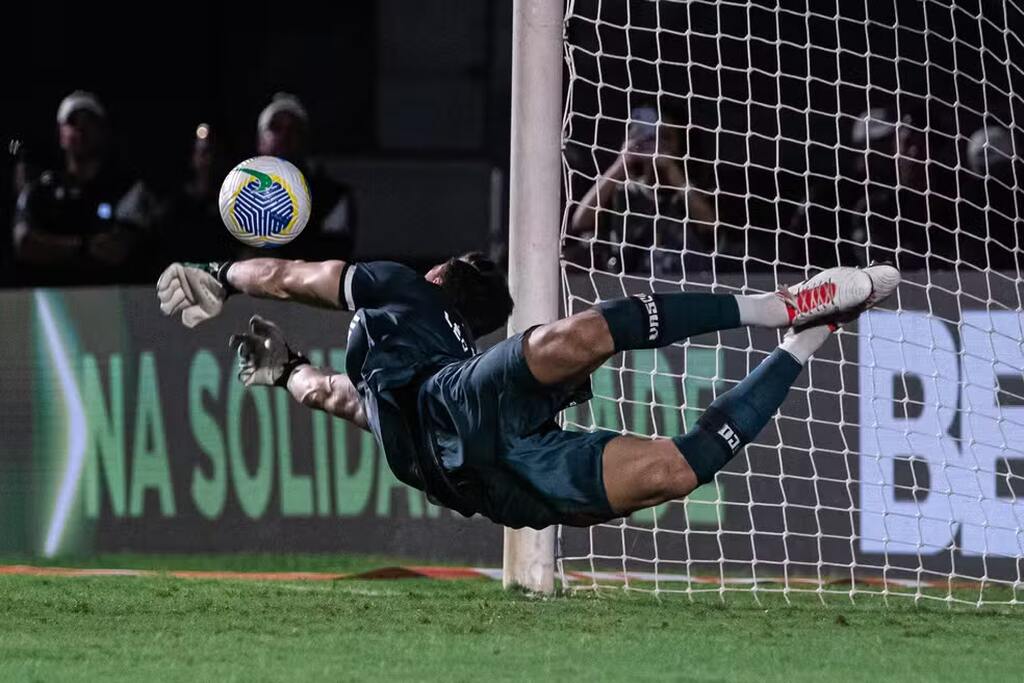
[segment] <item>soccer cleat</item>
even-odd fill
[[[886,299],[894,293],[901,280],[901,273],[890,264],[873,264],[861,270],[870,278],[872,285],[871,293],[863,304],[847,312],[840,314],[831,320],[829,324],[831,330],[835,331],[840,325],[856,319],[861,313],[872,308]]]
[[[901,274],[895,267],[887,263],[873,264],[863,269],[872,281],[872,291],[863,306],[863,311],[871,308],[883,301],[893,294],[901,281]]]
[[[821,272],[802,283],[789,287],[780,286],[777,294],[786,305],[790,326],[799,328],[836,319],[847,313],[858,313],[863,310],[873,291],[873,284],[870,275],[864,270],[851,267],[833,267]]]

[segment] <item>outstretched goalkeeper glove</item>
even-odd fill
[[[182,323],[187,327],[191,328],[219,314],[223,307],[224,300],[237,290],[228,283],[226,275],[231,261],[220,263],[173,263],[164,270],[157,283],[158,295],[162,312],[168,317],[182,312]]]
[[[247,386],[256,385],[267,385],[286,386],[288,379],[294,370],[302,365],[309,364],[309,360],[300,353],[293,351],[288,345],[280,329],[276,324],[255,314],[250,320],[248,333],[232,335],[229,341],[229,347],[238,354],[239,362],[238,379]]]

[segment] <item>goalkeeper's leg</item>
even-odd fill
[[[609,504],[616,513],[624,515],[633,511],[685,496],[701,484],[709,482],[747,444],[754,440],[778,409],[809,358],[831,335],[831,325],[823,325],[789,332],[780,346],[739,384],[716,399],[699,419],[695,427],[684,435],[669,439],[650,440],[633,437],[618,437],[607,443],[602,456],[604,486]]]
[[[869,307],[892,292],[899,280],[899,273],[891,266],[875,266],[865,269],[839,267],[826,270],[801,284],[772,293],[749,296],[684,292],[646,294],[604,302],[587,311],[533,330],[526,339],[524,351],[532,375],[544,385],[581,381],[617,351],[662,347],[694,335],[744,326],[781,327],[799,327],[832,320]]]

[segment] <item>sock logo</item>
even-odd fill
[[[651,295],[645,294],[638,294],[636,297],[642,304],[648,316],[649,331],[648,341],[656,341],[660,332],[660,322],[658,309],[655,300]]]
[[[724,423],[717,433],[720,436],[725,440],[734,454],[739,450],[741,443],[739,436],[738,436],[728,423]]]

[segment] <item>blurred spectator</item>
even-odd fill
[[[6,149],[0,151],[5,153],[4,163],[0,167],[0,226],[0,286],[5,286],[18,284],[17,271],[14,259],[13,228],[16,200],[28,184],[39,176],[39,165],[22,139],[13,138],[6,141]]]
[[[906,106],[901,117],[893,108],[866,111],[854,125],[852,139],[854,147],[865,152],[858,156],[858,177],[864,180],[864,191],[853,209],[853,229],[849,237],[857,244],[858,263],[877,261],[891,262],[906,271],[928,269],[954,269],[957,258],[956,232],[959,227],[956,215],[957,184],[954,159],[949,158],[948,137],[940,133],[941,126],[928,126],[924,112]]]
[[[607,272],[690,278],[691,273],[712,271],[713,254],[727,252],[725,245],[716,243],[715,212],[712,196],[689,182],[685,164],[686,147],[684,137],[672,117],[660,121],[656,108],[646,106],[633,109],[623,150],[580,201],[574,213],[565,247],[566,258],[579,265]]]
[[[1012,138],[1008,130],[1001,126],[993,124],[987,124],[972,133],[968,140],[967,153],[967,159],[970,167],[976,174],[1000,180],[1006,184],[1013,185],[1013,173],[1011,163],[1014,155]]]
[[[853,241],[857,264],[863,265],[876,260],[893,262],[905,270],[924,268],[923,256],[927,249],[927,211],[922,201],[927,179],[923,170],[924,139],[914,127],[914,118],[908,115],[900,119],[893,108],[873,108],[865,112],[852,123],[851,144],[859,153],[856,157],[856,178],[863,182],[863,192],[854,205],[849,233],[845,237]],[[898,258],[908,253],[915,258]],[[901,204],[901,190],[906,201]],[[903,226],[897,225],[897,218],[902,220]]]
[[[1017,208],[1019,190],[1016,186],[1013,167],[1013,141],[1010,131],[999,125],[991,123],[981,126],[969,136],[966,147],[966,169],[960,176],[960,189],[963,200],[959,204],[959,217],[963,231],[960,235],[960,251],[977,267],[1013,271],[1024,264],[1017,264],[1021,254],[1022,227]]]
[[[305,175],[312,197],[312,211],[310,219],[301,236],[288,245],[275,250],[275,254],[283,257],[313,259],[334,258],[347,259],[351,257],[355,246],[357,224],[355,203],[351,191],[328,176],[324,168],[312,160],[309,155],[310,123],[308,112],[296,96],[278,92],[260,114],[258,120],[258,154],[283,158],[295,164]]]
[[[162,208],[158,233],[161,259],[166,262],[177,261],[196,262],[224,260],[244,255],[244,246],[226,230],[219,212],[219,188],[230,167],[218,134],[209,124],[201,123],[196,128],[189,160],[189,176],[185,183],[171,193]]]
[[[14,206],[14,201],[25,185],[25,166],[22,156],[23,145],[19,139],[5,140],[6,148],[0,151],[3,155],[3,162],[0,166],[0,286],[5,286],[14,282],[13,271],[12,219]]]
[[[60,103],[57,114],[59,143],[64,156],[64,167],[44,172],[25,186],[18,197],[13,228],[14,254],[19,283],[57,285],[132,281],[147,277],[148,264],[144,260],[153,214],[152,199],[141,182],[134,181],[115,167],[108,154],[110,137],[106,110],[94,94],[75,90]]]
[[[944,153],[940,134],[929,138],[920,113],[908,111],[901,118],[892,107],[877,107],[866,111],[854,120],[850,133],[851,156],[843,156],[837,181],[815,187],[804,208],[795,214],[787,231],[794,234],[808,234],[816,248],[812,250],[812,266],[821,267],[836,265],[865,265],[873,261],[890,262],[907,271],[926,268],[952,268],[956,258],[955,231],[957,224],[955,213],[956,175],[931,161]]]
[[[8,145],[8,151],[13,160],[12,168],[13,174],[11,179],[15,197],[21,193],[31,180],[35,179],[38,175],[39,170],[23,141],[16,139],[11,139]]]

